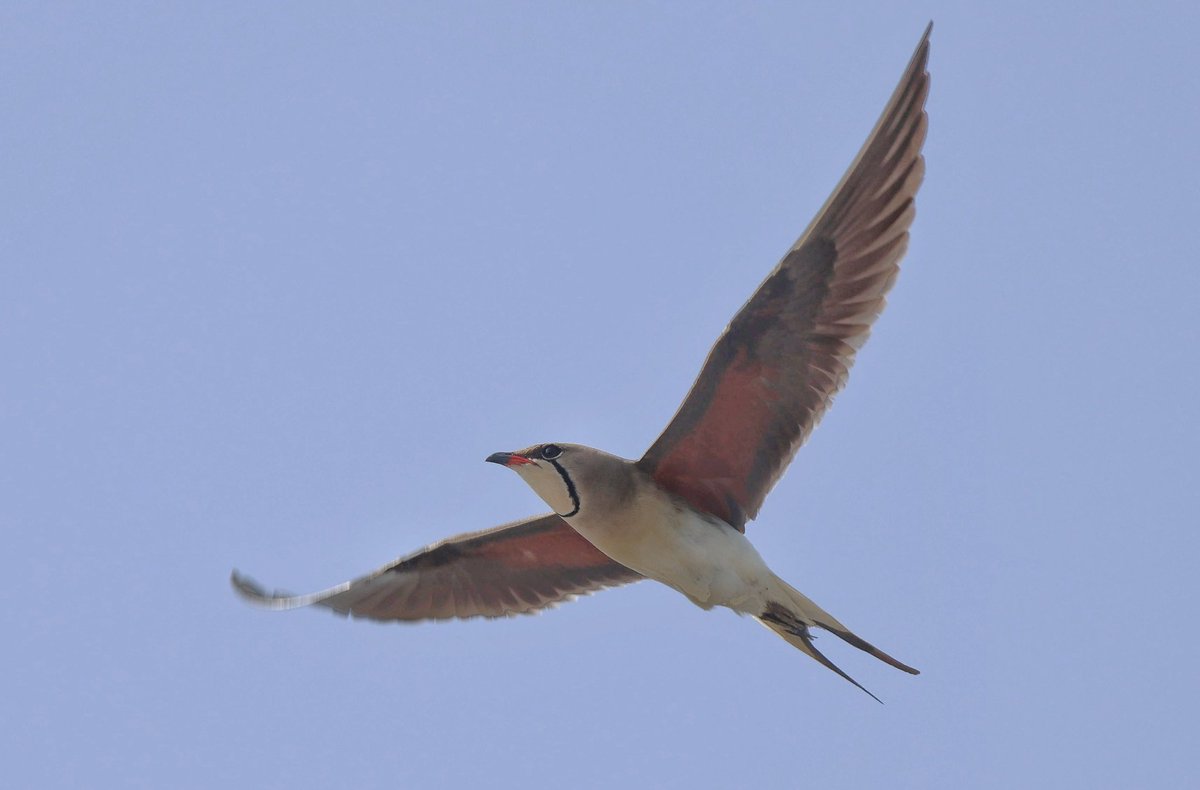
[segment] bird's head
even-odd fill
[[[516,452],[500,452],[490,455],[486,461],[503,465],[513,470],[559,515],[569,519],[582,511],[609,504],[613,498],[625,495],[629,487],[629,462],[598,450],[581,445],[561,443],[537,444]]]

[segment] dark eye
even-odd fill
[[[550,460],[554,459],[560,456],[562,452],[561,448],[554,444],[544,445],[541,451],[541,455],[543,459]]]

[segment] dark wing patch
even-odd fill
[[[927,29],[888,105],[852,165],[809,227],[732,321],[710,353],[696,382],[675,417],[637,465],[665,488],[740,529],[757,514],[764,499],[846,381],[850,369],[897,276],[915,210],[914,198],[925,172],[921,149],[928,126],[924,105],[929,90]]]
[[[346,615],[384,621],[409,621],[480,617],[499,617],[530,613],[596,590],[640,580],[642,576],[605,556],[557,515],[549,514],[490,529],[453,537],[403,558],[368,575],[319,593],[295,596],[280,592],[268,593],[250,579],[234,571],[231,580],[236,591],[250,601],[274,609],[288,609],[317,604]]]

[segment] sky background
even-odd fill
[[[1195,779],[1200,642],[1197,638],[1200,225],[1200,12],[1192,2],[1129,5],[1006,3],[1003,11],[956,3],[295,4],[5,3],[0,15],[0,519],[6,562],[0,658],[0,763],[10,787],[912,787],[1180,787]],[[637,458],[669,420],[721,329],[809,221],[862,143],[930,18],[934,19],[926,178],[902,275],[845,391],[747,532],[774,569],[869,640],[924,671],[910,678],[828,637],[820,646],[887,704],[882,707],[746,618],[702,610],[651,582],[583,599],[534,618],[404,626],[349,622],[323,611],[265,612],[243,605],[227,585],[232,567],[294,592],[328,587],[445,536],[545,511],[532,491],[483,457],[540,441],[577,441]]]

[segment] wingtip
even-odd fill
[[[250,577],[242,575],[237,569],[232,569],[230,576],[230,583],[236,593],[241,597],[252,602],[261,603],[269,599],[269,597],[261,586]]]
[[[240,573],[237,569],[233,569],[230,576],[230,584],[239,597],[251,604],[262,607],[274,609],[290,608],[287,602],[292,598],[288,594],[277,591],[269,593],[257,582],[253,579]]]

